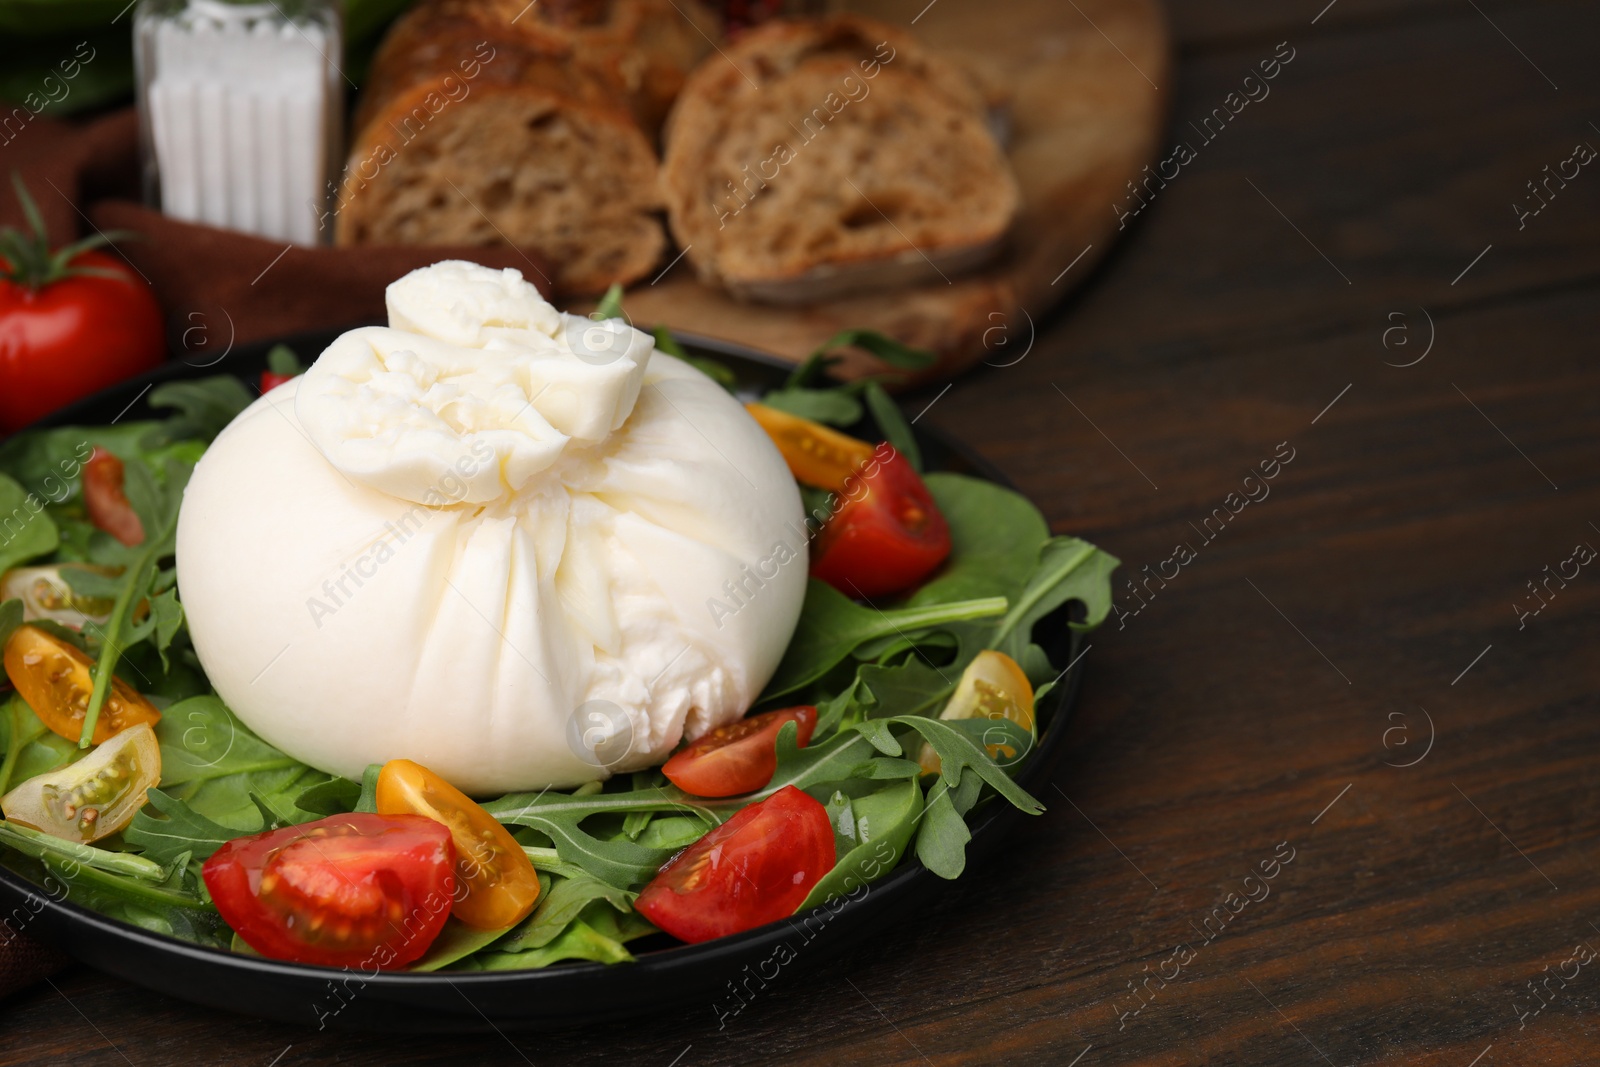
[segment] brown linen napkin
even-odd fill
[[[150,282],[165,313],[171,350],[179,358],[303,331],[341,327],[384,318],[384,286],[408,271],[443,259],[464,258],[496,268],[514,267],[549,296],[548,261],[532,250],[503,247],[300,247],[171,219],[138,203],[138,134],[136,113],[129,107],[82,125],[36,120],[0,148],[0,168],[18,172],[40,206],[53,240],[64,242],[92,232],[129,231],[137,237],[118,238],[112,246]],[[23,216],[8,188],[0,191],[0,224],[19,225]]]
[[[123,255],[151,284],[166,315],[170,351],[178,359],[206,352],[209,364],[230,347],[303,331],[340,327],[384,319],[384,286],[407,271],[446,258],[465,258],[493,267],[515,267],[549,296],[548,263],[537,252],[512,248],[290,247],[242,234],[172,220],[139,204],[138,117],[131,107],[87,121],[58,122],[38,117],[0,142],[0,226],[22,226],[25,218],[9,185],[9,174],[18,173],[37,202],[52,240],[59,245],[96,231],[130,231],[139,237],[116,240],[112,250]],[[67,957],[10,928],[0,929],[0,998],[66,966]],[[320,353],[300,352],[307,362]]]
[[[549,297],[548,268],[536,255],[513,248],[411,247],[306,248],[268,241],[238,233],[178,221],[132,202],[109,200],[94,205],[88,212],[99,229],[132,231],[143,239],[118,242],[118,250],[152,283],[167,315],[170,343],[179,357],[220,351],[227,343],[240,344],[311,330],[355,325],[385,319],[384,289],[392,281],[411,270],[445,259],[468,259],[494,268],[516,267]],[[308,361],[319,353],[302,351],[301,357]]]

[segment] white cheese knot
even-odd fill
[[[655,351],[649,336],[620,322],[598,322],[557,312],[517,273],[451,261],[411,273],[388,288],[389,326],[354,329],[334,341],[305,375],[264,395],[221,434],[200,461],[186,491],[176,546],[179,586],[196,652],[223,701],[267,741],[319,769],[357,779],[369,763],[412,758],[474,795],[567,786],[659,763],[681,742],[744,714],[776,667],[798,619],[807,574],[806,537],[798,491],[775,447],[734,398],[687,364]]]
[[[618,320],[596,321],[556,312],[520,274],[452,261],[414,272],[389,287],[387,300],[392,326],[351,330],[329,347],[299,383],[294,410],[311,441],[337,470],[354,480],[395,496],[432,506],[457,502],[484,504],[514,497],[557,460],[571,441],[585,447],[602,442],[625,422],[636,402],[654,345],[650,336]]]

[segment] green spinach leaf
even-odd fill
[[[471,927],[452,917],[447,920],[444,927],[423,956],[409,966],[409,970],[419,972],[430,972],[447,968],[484,949],[497,944],[512,928],[485,931]]]
[[[183,802],[195,813],[234,829],[254,831],[260,820],[252,793],[260,797],[283,823],[301,823],[318,816],[297,806],[297,799],[311,788],[325,785],[334,777],[317,771],[277,749],[250,732],[217,697],[207,695],[184,700],[166,709],[156,731],[162,754],[162,789]]]
[[[13,693],[7,701],[0,717],[0,730],[4,730],[5,755],[0,764],[0,795],[15,785],[73,762],[81,754],[76,745],[51,731],[18,694]]]
[[[804,912],[839,896],[853,894],[894,869],[903,854],[922,815],[924,798],[916,777],[908,777],[848,801],[851,848],[840,855],[833,869],[814,887],[796,911]]]
[[[54,551],[60,540],[57,528],[51,519],[42,501],[9,476],[0,473],[0,573]]]

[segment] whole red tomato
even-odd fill
[[[99,235],[51,252],[37,209],[19,183],[18,193],[33,232],[26,235],[12,229],[0,234],[0,433],[10,433],[65,405],[156,366],[165,354],[162,313],[150,288],[122,262],[93,248],[109,239]]]

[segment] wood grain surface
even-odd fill
[[[1173,9],[1180,47],[1169,141],[1214,108],[1285,41],[1295,51],[1264,99],[1246,106],[1153,201],[1085,287],[1033,335],[1018,321],[987,369],[906,398],[920,418],[975,442],[1041,504],[1056,530],[1086,535],[1121,556],[1140,593],[1119,586],[1120,616],[1094,635],[1071,748],[1041,817],[924,911],[903,916],[819,972],[786,974],[722,1028],[711,1005],[593,1031],[440,1039],[325,1034],[192,1008],[79,969],[0,1004],[0,1063],[37,1065],[750,1064],[1352,1065],[1491,1067],[1600,1063],[1600,966],[1571,963],[1600,948],[1600,568],[1546,586],[1539,614],[1529,590],[1599,536],[1600,172],[1588,165],[1520,224],[1514,207],[1582,141],[1600,147],[1600,8],[1582,0],[1239,5],[1199,0]],[[1002,25],[1005,5],[938,0],[918,27],[980,10]],[[1292,452],[1270,481],[1245,481],[1262,462]]]
[[[1158,0],[1075,0],[1076,11],[1059,0],[1006,0],[1002,17],[992,5],[966,0],[929,8],[926,0],[847,0],[834,6],[913,28],[919,39],[962,60],[1007,98],[1012,131],[1008,151],[1024,201],[1001,257],[978,273],[948,277],[929,262],[925,284],[789,309],[743,302],[698,281],[686,261],[628,292],[625,305],[634,318],[750,345],[798,360],[842,330],[869,326],[940,355],[939,373],[947,374],[981,361],[1003,334],[1005,322],[1045,314],[1075,288],[1127,227],[1112,207],[1124,202],[1126,182],[1152,160],[1170,96],[1170,48],[1164,13]],[[853,366],[873,367],[864,356]]]

